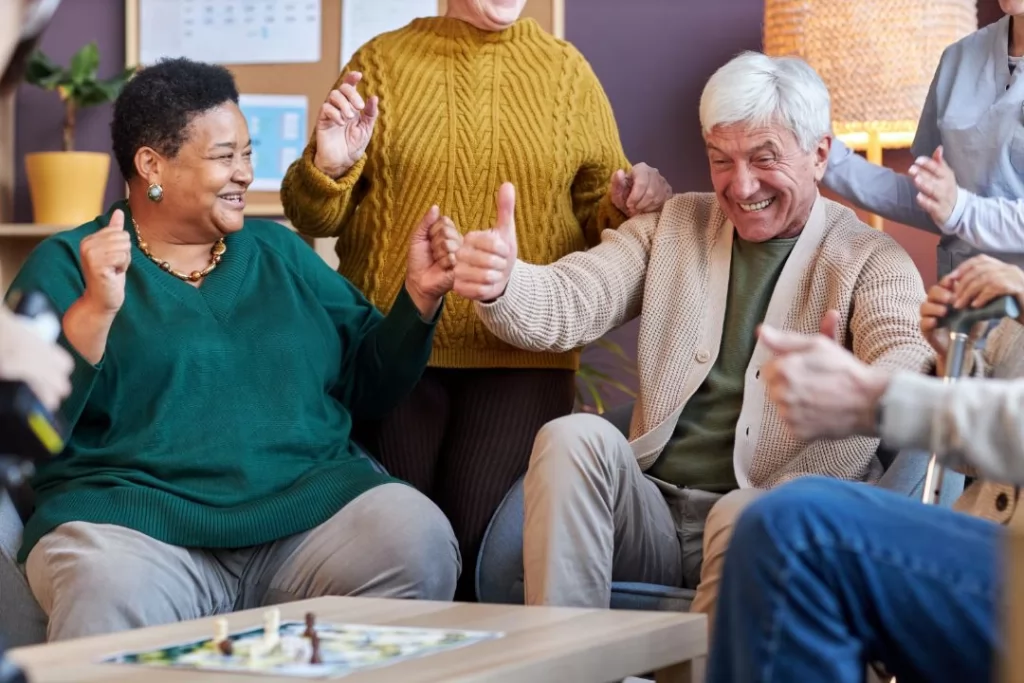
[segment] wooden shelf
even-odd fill
[[[77,226],[60,226],[36,224],[32,223],[10,224],[0,223],[0,237],[44,238],[57,233],[72,229]]]

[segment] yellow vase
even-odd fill
[[[35,222],[49,225],[76,226],[92,220],[103,212],[103,205],[110,165],[110,157],[107,153],[89,152],[42,152],[25,155],[25,163]]]

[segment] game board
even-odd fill
[[[297,621],[280,622],[279,610],[271,609],[264,614],[264,626],[229,635],[225,618],[218,620],[213,637],[149,650],[116,654],[103,659],[103,663],[112,663],[310,678],[336,678],[363,669],[377,667],[502,637],[503,633],[459,630],[349,624],[318,624],[313,614],[307,614],[305,623]]]

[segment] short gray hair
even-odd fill
[[[715,72],[706,84],[701,97],[699,111],[702,132],[705,137],[716,126],[744,123],[758,128],[780,123],[791,131],[804,151],[809,152],[825,137],[832,134],[830,100],[827,87],[814,69],[804,61],[795,57],[772,57],[756,52],[744,52],[734,58]]]

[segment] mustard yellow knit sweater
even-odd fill
[[[346,70],[362,71],[361,94],[380,96],[380,115],[365,156],[336,182],[314,167],[315,137],[284,178],[282,197],[286,215],[301,233],[316,237],[336,236],[341,272],[380,309],[387,312],[403,285],[410,232],[433,203],[464,232],[492,227],[495,217],[495,193],[501,182],[512,181],[517,189],[516,221],[520,260],[543,265],[598,242],[601,230],[617,227],[625,218],[611,203],[606,191],[613,171],[628,167],[608,100],[587,62],[575,48],[545,32],[533,19],[522,19],[504,32],[484,32],[458,20],[439,17],[419,19],[399,30],[379,36],[357,52]],[[495,338],[479,321],[470,302],[450,293],[435,336],[431,366],[457,368],[519,367],[576,369],[579,353],[537,353],[516,349]]]

